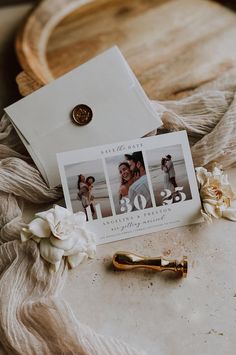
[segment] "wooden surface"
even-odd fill
[[[30,8],[30,4],[25,4],[18,6],[6,6],[0,7],[0,73],[0,107],[1,115],[3,115],[3,109],[9,105],[20,99],[18,88],[14,79],[21,69],[19,65],[15,54],[14,47],[15,36],[20,24],[26,15]]]
[[[48,82],[86,61],[107,48],[115,44],[119,46],[150,98],[159,99],[178,98],[189,94],[196,88],[215,79],[231,70],[235,66],[236,58],[236,17],[234,13],[214,2],[202,0],[133,0],[129,2],[125,0],[106,0],[92,1],[88,4],[81,6],[81,0],[47,0],[42,2],[28,18],[26,24],[17,38],[17,51],[24,73],[18,77],[18,82],[21,93],[25,95]]]

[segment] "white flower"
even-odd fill
[[[236,208],[234,207],[233,200],[235,199],[235,195],[229,183],[227,175],[223,171],[215,166],[212,172],[206,171],[208,170],[202,167],[198,167],[196,170],[196,174],[199,186],[200,195],[203,207],[202,213],[207,219],[211,221],[212,217],[217,218],[223,217],[231,220],[236,222]]]
[[[68,262],[71,267],[74,267],[80,264],[85,259],[94,257],[96,250],[95,235],[87,229],[86,220],[86,216],[82,211],[74,214],[62,207],[56,205],[47,211],[41,212],[36,214],[36,218],[26,227],[21,230],[21,238],[22,242],[32,239],[39,243],[40,253],[43,258],[52,265],[54,270],[58,270],[62,257],[67,257]]]

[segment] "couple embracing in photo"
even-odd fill
[[[135,152],[132,154],[127,154],[123,157],[126,158],[118,165],[120,179],[119,196],[120,201],[125,198],[129,198],[129,202],[132,207],[132,210],[136,210],[135,204],[135,200],[136,196],[144,196],[146,203],[145,208],[152,207],[150,192],[148,184],[145,166],[142,153],[141,151],[139,152]]]
[[[171,191],[177,187],[177,183],[176,182],[174,165],[172,159],[171,154],[170,156],[169,154],[164,157],[162,157],[161,162],[161,168],[164,174],[164,189],[167,189]]]
[[[173,203],[180,202],[182,199],[183,194],[181,195],[179,191],[180,189],[182,190],[183,188],[178,188],[178,186],[176,180],[176,175],[174,165],[172,160],[172,156],[168,154],[164,157],[162,157],[161,162],[161,168],[163,172],[164,176],[163,183],[163,187],[167,192],[167,196],[165,196],[165,200],[172,200]]]
[[[93,185],[95,181],[95,178],[92,176],[88,176],[87,179],[84,175],[80,174],[79,176],[78,174],[78,180],[77,185],[78,191],[77,196],[78,200],[80,200],[84,209],[86,216],[87,221],[88,219],[86,207],[90,206],[93,217],[95,214],[95,209],[93,203],[94,197],[92,193],[93,189]]]

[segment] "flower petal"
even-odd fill
[[[236,208],[229,208],[225,209],[223,212],[222,210],[222,215],[223,217],[232,221],[235,221],[236,223]]]
[[[219,167],[215,166],[212,171],[212,175],[215,179],[216,178],[223,176],[224,174],[223,172]]]
[[[57,272],[58,271],[60,267],[61,261],[59,261],[54,264],[50,264],[49,271],[52,272]]]
[[[79,253],[72,255],[68,256],[68,262],[72,269],[73,268],[74,268],[87,259],[88,257],[86,253]]]
[[[204,186],[207,182],[208,181],[208,177],[211,176],[211,173],[208,172],[207,169],[206,169],[202,167],[198,167],[195,169],[196,173],[197,180],[200,186]]]
[[[75,213],[74,216],[74,220],[75,224],[81,227],[82,228],[83,228],[86,222],[86,214],[83,212],[77,212],[79,213]]]
[[[40,253],[43,258],[50,263],[54,264],[60,261],[61,261],[64,251],[51,245],[49,239],[42,239],[40,242]]]
[[[212,217],[208,214],[202,209],[201,210],[201,214],[206,222],[211,223],[212,223]]]
[[[25,242],[32,238],[33,236],[32,234],[27,227],[26,227],[22,228],[22,229],[20,233],[22,243],[23,242]]]
[[[64,240],[70,237],[70,235],[73,230],[75,226],[74,219],[74,217],[72,213],[66,209],[60,206],[56,205],[54,209],[54,211],[48,213],[45,217],[45,218],[49,225],[52,233],[54,236],[62,240]]]
[[[44,220],[40,218],[37,218],[30,222],[30,223],[28,226],[30,232],[34,235],[40,238],[49,238],[51,234],[51,231],[49,226],[47,222]]]
[[[96,253],[96,244],[92,245],[87,249],[87,251],[88,257],[92,259],[93,258],[95,257]]]
[[[71,249],[65,250],[64,255],[67,256],[76,254],[80,252],[86,252],[87,250],[87,244],[85,240],[83,239],[78,239],[76,243],[75,243]]]
[[[36,213],[35,216],[39,217],[43,219],[45,219],[46,215],[49,213],[53,212],[54,210],[54,208],[51,208],[48,210]]]
[[[231,206],[229,207],[233,208],[236,208],[236,199],[234,198],[231,202]]]
[[[64,240],[58,238],[52,235],[50,238],[50,241],[52,245],[60,249],[67,250],[72,249],[76,243],[79,237],[78,233],[77,232],[73,232],[70,237]]]
[[[61,221],[62,220],[66,217],[72,216],[73,214],[73,213],[69,211],[69,210],[58,205],[55,205],[54,208],[54,214],[57,220]]]
[[[80,229],[79,232],[80,233],[77,238],[77,240],[73,247],[70,249],[65,251],[64,255],[69,256],[69,255],[73,255],[79,253],[84,252],[89,255],[88,256],[92,258],[95,255],[96,251],[96,244],[95,237],[94,233],[93,233],[86,229]]]
[[[212,205],[207,203],[203,203],[203,207],[205,211],[208,215],[212,216],[218,219],[219,218],[221,217],[221,213],[219,209],[218,211],[215,207],[215,206]]]
[[[201,200],[203,201],[202,202],[206,204],[209,204],[213,206],[217,205],[217,201],[213,199],[205,198]]]
[[[55,227],[54,226],[59,222],[55,219],[55,215],[54,210],[50,211],[45,215],[45,222],[46,220],[49,225],[51,229]]]
[[[41,238],[34,236],[32,236],[32,238],[36,243],[40,243]]]

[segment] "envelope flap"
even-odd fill
[[[66,151],[140,137],[161,125],[161,121],[151,105],[139,83],[118,48],[114,47],[105,52],[53,82],[5,109],[7,113],[19,132],[23,141],[30,153],[35,152],[39,162],[38,167],[43,166],[50,186],[56,186],[60,181],[56,159],[56,153]],[[71,120],[71,111],[79,104],[85,104],[91,108],[93,115],[92,120],[87,126],[78,126]]]
[[[68,73],[46,86],[19,101],[19,102],[8,107],[5,110],[22,133],[27,141],[31,144],[37,139],[42,136],[48,135],[55,130],[71,125],[70,118],[71,112],[74,107],[79,104],[86,104],[90,107],[95,110],[98,103],[104,103],[108,101],[114,101],[117,96],[125,93],[130,87],[134,85],[134,76],[121,53],[117,47],[114,47],[109,50]]]

